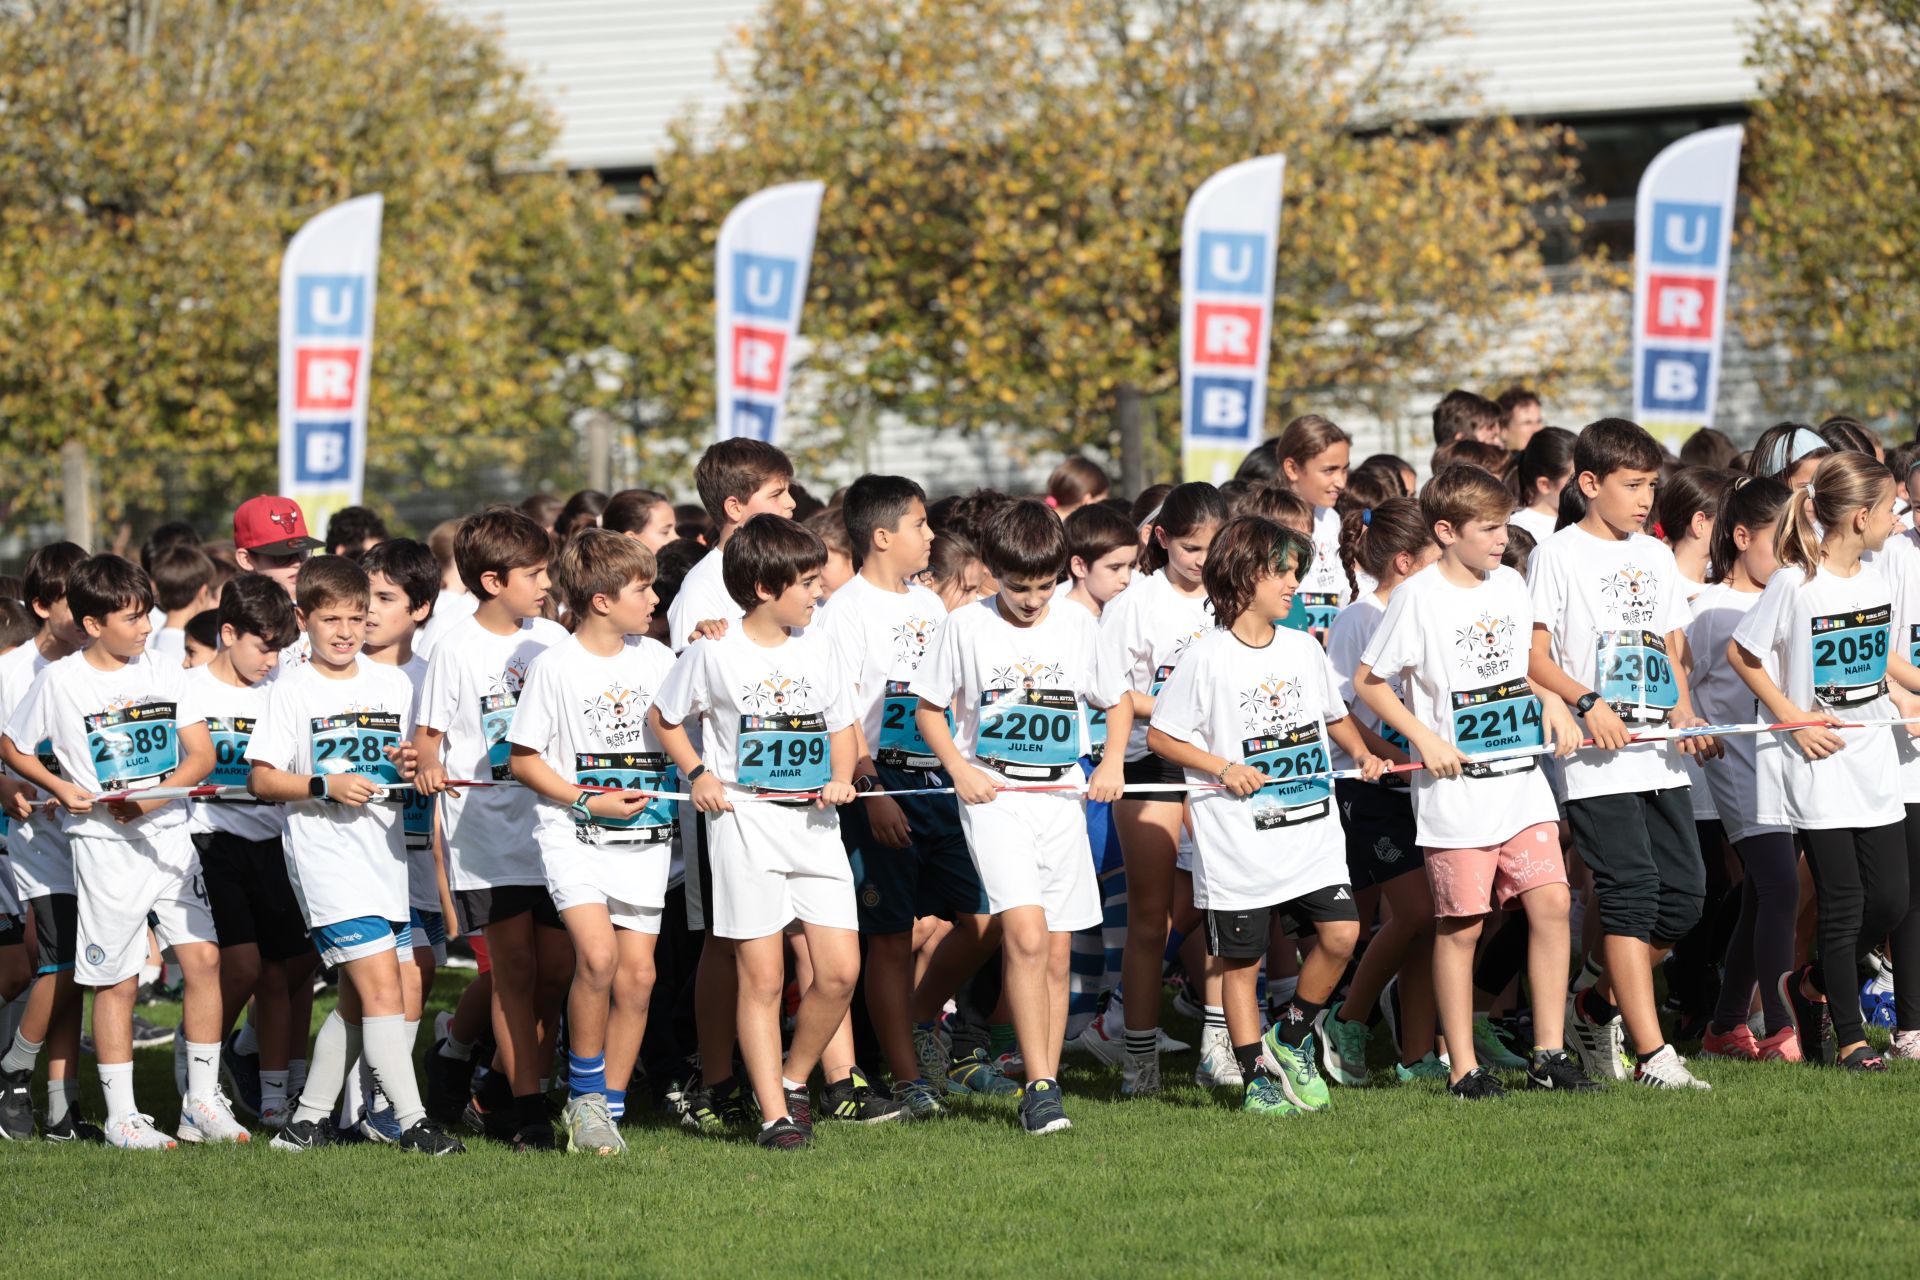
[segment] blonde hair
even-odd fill
[[[1828,532],[1838,528],[1858,510],[1874,506],[1892,490],[1893,480],[1886,467],[1871,455],[1846,450],[1822,458],[1810,482],[1796,490],[1775,535],[1775,553],[1778,563],[1800,567],[1809,579],[1816,575],[1821,557],[1820,543],[1813,522]]]

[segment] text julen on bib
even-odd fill
[[[396,764],[386,754],[400,745],[400,716],[395,712],[357,711],[310,718],[311,751],[314,770],[319,774],[357,774],[390,789],[386,798],[389,803],[404,803],[398,790],[402,781]]]
[[[1535,757],[1525,756],[1507,759],[1475,761],[1475,757],[1545,746],[1542,707],[1524,676],[1480,688],[1452,693],[1452,728],[1455,748],[1465,757],[1461,771],[1465,777],[1482,778],[1529,771],[1535,767]]]
[[[768,792],[815,792],[832,780],[828,737],[823,712],[740,716],[737,783],[744,786]]]
[[[887,681],[884,688],[880,737],[873,757],[876,763],[889,768],[931,770],[940,767],[937,758],[919,730],[916,719],[919,698],[910,692],[907,681]],[[945,712],[949,733],[955,728],[951,709]]]
[[[1079,701],[1071,690],[1047,688],[987,690],[982,693],[977,751],[978,758],[1012,780],[1053,781],[1077,765],[1081,753],[1082,719]]]
[[[512,778],[510,762],[511,745],[508,739],[518,698],[514,694],[503,692],[483,695],[480,699],[481,723],[487,746],[487,758],[492,781],[506,781]]]
[[[1814,697],[1829,707],[1848,707],[1872,701],[1887,692],[1886,675],[1891,610],[1888,604],[1810,619]]]
[[[205,780],[207,784],[223,787],[245,787],[248,781],[250,770],[247,753],[256,721],[253,717],[208,715],[205,719],[215,754],[215,767]],[[214,797],[212,802],[226,804],[259,804],[257,800]]]
[[[1599,633],[1596,654],[1597,691],[1626,724],[1664,724],[1678,703],[1678,689],[1664,636],[1641,629],[1632,628]]]
[[[1250,798],[1255,830],[1268,830],[1325,818],[1331,811],[1333,784],[1328,776],[1329,761],[1321,725],[1316,722],[1292,727],[1282,733],[1242,740],[1242,753],[1245,763],[1272,779]]]
[[[665,753],[580,753],[575,755],[575,780],[581,787],[605,787],[649,791],[677,791],[678,773]],[[674,801],[654,796],[636,813],[626,818],[593,817],[589,825],[575,827],[577,837],[584,843],[599,845],[664,843],[671,839],[677,827],[677,809]]]
[[[135,790],[153,786],[174,771],[178,764],[177,709],[175,702],[147,703],[89,715],[84,718],[92,760],[103,791]]]

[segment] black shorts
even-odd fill
[[[192,837],[200,858],[203,882],[213,919],[218,946],[225,948],[252,944],[265,961],[282,962],[312,951],[312,942],[288,873],[281,839],[251,841],[223,831],[197,833]]]
[[[1151,752],[1137,760],[1126,761],[1123,766],[1124,780],[1127,784],[1186,784],[1186,777],[1184,769]],[[1125,795],[1126,799],[1139,801],[1181,803],[1186,799],[1186,793],[1178,791],[1162,791]]]
[[[470,932],[480,930],[489,925],[502,923],[531,911],[536,925],[557,929],[565,928],[546,888],[541,885],[508,885],[468,890],[455,890],[453,896],[463,929]]]
[[[72,971],[75,967],[77,927],[77,896],[70,894],[54,894],[31,899],[26,905],[32,915],[36,933],[35,971],[37,975]]]
[[[0,947],[18,945],[24,945],[25,937],[25,922],[23,917],[9,914],[0,914]]]
[[[1277,905],[1237,911],[1206,910],[1207,954],[1221,958],[1243,960],[1259,959],[1269,949],[1273,917],[1277,915],[1289,936],[1306,937],[1318,923],[1359,921],[1352,886],[1341,884],[1326,887]]]
[[[1569,800],[1566,808],[1576,847],[1594,879],[1596,901],[1605,934],[1671,944],[1686,935],[1702,915],[1706,886],[1706,875],[1687,785],[1656,791],[1595,796]]]
[[[1416,839],[1416,825],[1409,791],[1356,780],[1340,779],[1334,783],[1345,835],[1348,865],[1353,889],[1382,884],[1408,872],[1424,868],[1424,854]]]

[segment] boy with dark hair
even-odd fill
[[[344,507],[332,513],[328,522],[325,543],[325,553],[351,555],[369,550],[390,539],[390,535],[384,522],[378,514],[368,507],[355,505]]]
[[[165,617],[150,639],[149,648],[156,659],[185,663],[185,624],[194,615],[217,606],[220,594],[212,585],[215,572],[212,560],[197,546],[175,545],[156,552],[149,570],[158,609]]]
[[[1077,776],[1086,747],[1085,706],[1109,707],[1109,733],[1122,740],[1132,727],[1130,705],[1123,688],[1099,688],[1096,670],[1097,623],[1079,606],[1053,608],[1053,594],[1069,555],[1059,518],[1040,502],[1023,500],[998,506],[980,524],[981,552],[999,594],[951,613],[931,654],[910,682],[919,732],[950,777],[962,805],[961,823],[992,914],[1002,924],[1006,991],[1028,1080],[1019,1108],[1024,1129],[1034,1135],[1071,1127],[1059,1100],[1057,1073],[1067,1007],[1070,934],[1102,920],[1081,796],[1070,793],[1005,793],[1005,783],[1052,782]],[[1121,752],[1109,752],[1088,783],[1087,798],[1110,802],[1122,794]],[[954,710],[955,728],[948,728],[947,708]]]
[[[132,1014],[151,912],[163,942],[172,946],[186,986],[182,1022],[189,1065],[178,1136],[188,1142],[248,1140],[219,1090],[219,955],[183,802],[138,799],[139,790],[197,785],[212,768],[215,754],[204,721],[191,705],[180,705],[184,671],[145,653],[153,598],[148,575],[136,565],[117,556],[99,554],[75,566],[67,576],[67,603],[90,639],[86,648],[46,667],[12,714],[0,746],[7,767],[58,801],[71,850],[76,904],[74,981],[95,989],[92,1025],[107,1111],[107,1141],[122,1148],[170,1148],[176,1144],[155,1129],[134,1103],[132,1073]],[[33,748],[49,740],[61,774],[48,770]],[[122,798],[96,803],[97,793],[119,794]]]
[[[1474,439],[1483,443],[1499,444],[1506,416],[1494,402],[1476,393],[1455,388],[1446,393],[1433,409],[1433,439],[1436,450],[1456,439]]]
[[[1624,1080],[1622,1029],[1639,1056],[1631,1078],[1659,1088],[1704,1088],[1665,1039],[1658,1016],[1651,973],[1669,948],[1697,922],[1703,909],[1705,873],[1680,753],[1709,760],[1721,752],[1710,736],[1628,745],[1628,737],[1640,727],[1688,728],[1704,723],[1693,711],[1688,680],[1691,659],[1685,632],[1691,618],[1677,564],[1667,544],[1643,533],[1665,453],[1638,424],[1607,418],[1584,428],[1575,444],[1574,485],[1587,502],[1586,516],[1538,544],[1528,576],[1535,616],[1528,678],[1572,707],[1597,745],[1565,761],[1566,810],[1577,848],[1592,873],[1604,937],[1601,981],[1575,998],[1567,1024],[1587,1076]]]
[[[1501,445],[1509,451],[1516,453],[1524,449],[1531,438],[1542,426],[1541,400],[1536,393],[1521,385],[1512,385],[1493,401],[1503,416]]]
[[[556,1020],[572,971],[572,949],[547,888],[534,828],[534,796],[522,787],[491,787],[463,793],[447,779],[511,780],[509,730],[532,659],[567,636],[563,628],[539,616],[549,589],[550,536],[535,520],[512,508],[496,507],[464,520],[455,540],[455,561],[461,578],[479,603],[474,614],[438,637],[420,693],[415,745],[419,756],[418,791],[428,798],[438,795],[449,882],[462,926],[483,932],[491,961],[493,1022],[502,1070],[489,1073],[485,1090],[469,1107],[469,1121],[495,1136],[511,1138],[517,1149],[551,1149],[555,1141],[541,1085],[553,1052]],[[449,1039],[441,1053],[458,1049]]]
[[[826,550],[816,536],[784,516],[760,515],[749,520],[727,541],[722,565],[725,587],[746,616],[723,636],[692,645],[675,664],[653,701],[654,730],[692,791],[694,807],[707,817],[713,884],[709,920],[712,935],[735,944],[739,978],[737,1021],[741,1053],[762,1114],[759,1144],[784,1151],[811,1143],[812,1113],[806,1081],[844,1016],[860,969],[852,874],[838,835],[837,807],[854,801],[851,781],[857,749],[851,691],[824,636],[800,634],[814,615]],[[783,1065],[778,1002],[785,983],[783,929],[797,917],[804,929],[813,969]],[[730,1080],[712,1078],[727,1061],[702,1058],[708,1080],[690,1114],[714,1109],[713,1096],[737,1090]],[[699,717],[705,757],[688,736],[686,722]],[[756,802],[749,795],[795,795],[787,802]]]
[[[185,641],[185,654],[183,664],[189,670],[204,666],[214,657],[218,650],[220,625],[219,611],[217,607],[201,611],[189,620],[183,629]]]

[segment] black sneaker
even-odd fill
[[[1602,1086],[1585,1075],[1574,1058],[1562,1048],[1534,1054],[1526,1071],[1527,1087],[1533,1089],[1572,1092],[1599,1091]]]
[[[785,1102],[788,1115],[797,1125],[810,1132],[813,1127],[813,1112],[811,1096],[807,1087],[803,1084],[799,1089],[785,1091]]]
[[[74,1142],[102,1145],[106,1143],[106,1135],[100,1127],[77,1117],[70,1111],[60,1122],[46,1124],[42,1134],[44,1140],[55,1143]]]
[[[1804,994],[1805,987],[1811,983],[1812,969],[1810,965],[1783,974],[1779,980],[1781,994],[1792,1014],[1804,1062],[1831,1065],[1835,1059],[1830,1012],[1826,1001],[1813,999]]]
[[[176,1027],[155,1024],[135,1013],[131,1018],[132,1028],[132,1046],[136,1049],[152,1049],[171,1045],[176,1037]]]
[[[511,1141],[517,1139],[517,1130],[511,1106],[500,1108],[487,1108],[477,1096],[469,1099],[462,1113],[461,1122],[471,1133],[500,1141]]]
[[[1475,1101],[1486,1100],[1497,1100],[1505,1098],[1506,1092],[1496,1078],[1484,1067],[1477,1067],[1459,1080],[1449,1085],[1449,1093],[1458,1099]]]
[[[718,1082],[716,1088],[702,1085],[689,1089],[686,1094],[686,1108],[681,1117],[682,1126],[710,1136],[718,1136],[745,1128],[747,1116],[737,1079]]]
[[[1886,1073],[1888,1068],[1883,1056],[1869,1046],[1864,1045],[1857,1047],[1843,1058],[1838,1059],[1835,1065],[1843,1069],[1851,1071]]]
[[[517,1152],[544,1151],[554,1151],[557,1145],[552,1122],[543,1120],[518,1129],[512,1136],[512,1147]]]
[[[417,1121],[401,1135],[399,1145],[402,1150],[432,1156],[464,1153],[466,1149],[458,1139],[447,1133],[433,1120],[424,1118]]]
[[[272,1148],[286,1151],[301,1152],[322,1148],[330,1144],[333,1136],[333,1126],[329,1117],[317,1120],[292,1120],[274,1136],[269,1144]]]
[[[1066,1115],[1061,1100],[1061,1092],[1056,1081],[1048,1079],[1029,1081],[1023,1088],[1019,1105],[1019,1115],[1024,1130],[1028,1135],[1037,1136],[1072,1128],[1071,1121]]]
[[[812,1141],[810,1132],[794,1122],[791,1117],[784,1117],[761,1129],[755,1136],[755,1142],[763,1148],[779,1150],[797,1150],[806,1148]]]
[[[824,1095],[823,1118],[869,1125],[901,1120],[907,1117],[907,1108],[889,1095],[874,1090],[857,1066],[845,1080],[829,1084]]]
[[[30,1091],[31,1073],[29,1069],[18,1072],[0,1071],[0,1139],[15,1141],[30,1141],[35,1137],[36,1129]]]
[[[1495,1037],[1507,1051],[1524,1061],[1530,1059],[1532,1048],[1531,1022],[1517,1013],[1490,1019]]]
[[[251,1118],[257,1119],[260,1113],[261,1099],[260,1061],[258,1053],[242,1054],[235,1048],[238,1032],[233,1032],[223,1043],[221,1049],[221,1068],[230,1088],[230,1099],[235,1110]]]
[[[425,1105],[428,1116],[444,1126],[461,1123],[465,1108],[471,1099],[473,1066],[470,1060],[450,1058],[439,1052],[445,1042],[444,1038],[436,1041],[426,1061],[427,1095]]]

